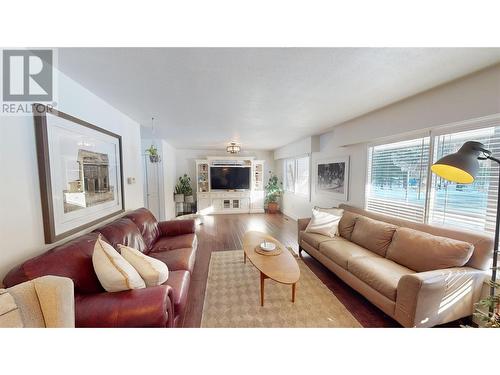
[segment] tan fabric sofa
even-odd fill
[[[74,295],[74,286],[70,278],[48,275],[19,284],[7,289],[0,289],[0,328],[74,328],[75,324]]]
[[[339,236],[332,238],[318,234],[304,232],[310,219],[298,219],[298,234],[299,252],[306,251],[379,308],[405,327],[429,327],[472,315],[473,304],[479,300],[481,291],[491,260],[493,245],[493,239],[489,236],[416,223],[370,212],[349,205],[340,205],[344,210],[344,215],[339,224]]]

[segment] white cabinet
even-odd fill
[[[263,183],[264,179],[264,161],[260,160],[255,160],[251,157],[207,157],[207,159],[200,160],[196,160],[196,181],[197,209],[199,213],[206,214],[247,213],[256,213],[264,212],[264,187]],[[233,165],[236,163],[251,167],[251,180],[250,189],[237,191],[211,190],[210,181],[210,167],[212,164],[218,166],[225,165],[225,159],[228,166]]]

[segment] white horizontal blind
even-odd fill
[[[294,192],[295,188],[295,160],[293,159],[285,159],[284,163],[285,177],[285,191],[292,192]]]
[[[309,157],[304,157],[296,159],[296,174],[295,193],[302,195],[309,195]]]
[[[418,222],[425,222],[425,209],[426,189],[429,164],[429,152],[430,137],[421,138],[371,147],[369,151],[368,170],[368,176],[366,190],[366,206],[368,210]]]
[[[429,223],[485,232],[494,232],[498,183],[498,166],[493,161],[479,161],[480,169],[475,181],[471,184],[457,184],[443,179],[433,174],[429,208]],[[435,141],[433,163],[443,156],[456,152],[466,141],[472,140],[481,142],[495,155],[500,155],[500,127],[490,127],[474,130],[435,136]]]

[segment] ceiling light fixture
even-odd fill
[[[226,151],[231,154],[237,154],[240,152],[241,148],[239,144],[237,142],[231,141],[226,148]]]

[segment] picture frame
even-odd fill
[[[327,195],[333,199],[341,201],[347,201],[349,197],[349,185],[350,163],[350,156],[344,156],[342,157],[333,157],[316,161],[315,166],[314,178],[315,184],[315,190],[316,194],[320,194]]]
[[[51,244],[125,211],[124,196],[122,143],[121,136],[65,113],[37,103],[33,105],[36,144],[40,186],[45,243]]]

